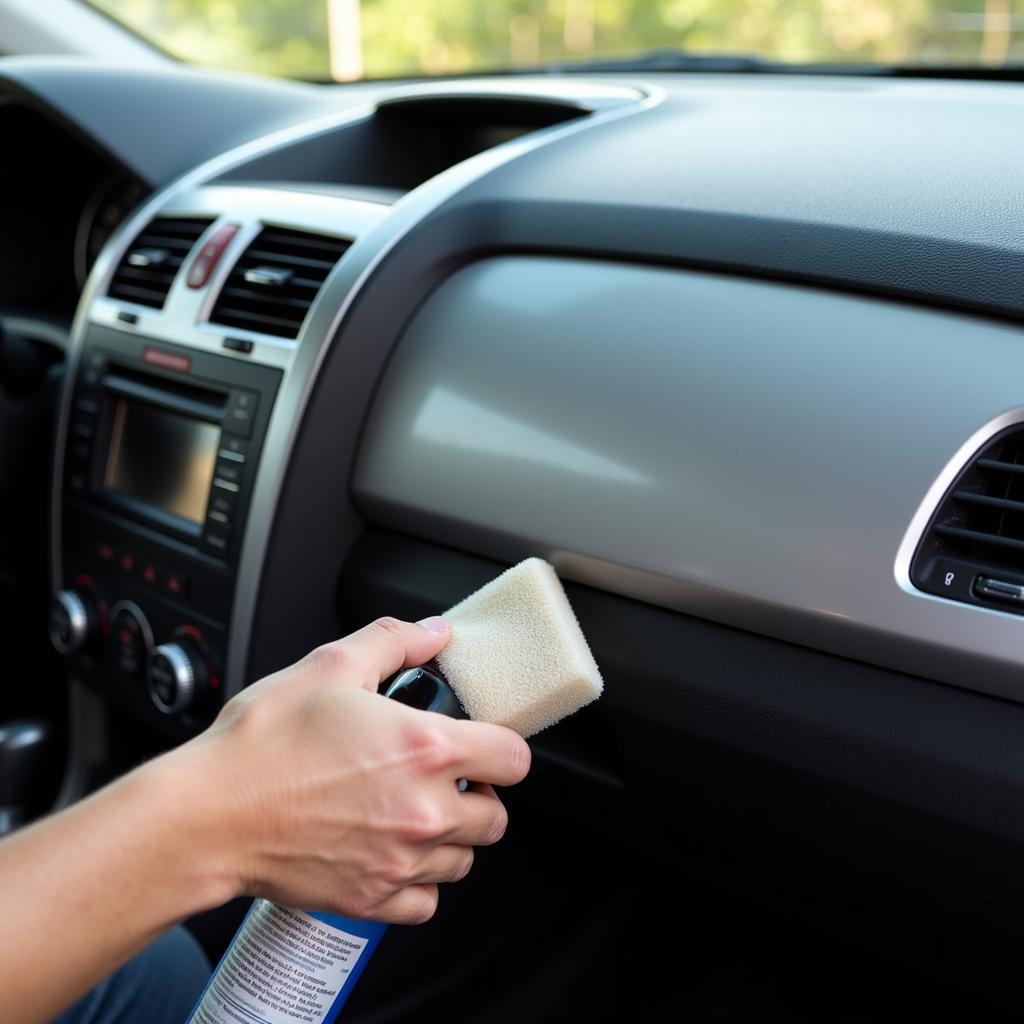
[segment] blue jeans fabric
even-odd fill
[[[178,927],[172,930],[137,955],[56,1019],[52,1024],[183,1024],[210,976],[211,968],[200,946],[185,928]]]

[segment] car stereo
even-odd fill
[[[209,352],[182,348],[103,327],[91,326],[79,360],[65,436],[61,502],[61,548],[64,589],[55,597],[49,626],[56,647],[73,659],[77,677],[173,733],[206,724],[219,707],[238,556],[264,436],[280,378],[280,370]]]

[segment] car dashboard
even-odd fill
[[[558,568],[608,681],[607,699],[536,742],[545,800],[586,836],[646,828],[655,857],[749,892],[772,890],[793,914],[836,921],[907,958],[926,921],[944,920],[940,940],[916,952],[980,987],[1002,985],[1022,889],[1010,865],[1024,843],[1024,633],[1024,329],[1024,139],[1014,131],[1024,99],[1014,83],[797,75],[547,75],[326,87],[274,84],[184,70],[163,75],[70,62],[0,61],[0,115],[26,119],[80,157],[61,166],[76,195],[66,203],[59,253],[22,226],[31,268],[61,259],[60,287],[3,295],[6,316],[67,332],[66,366],[53,469],[51,636],[66,657],[73,700],[109,708],[170,744],[189,738],[244,686],[375,615],[437,613],[519,557],[542,555]],[[127,126],[113,112],[126,88],[148,97],[149,116]],[[38,225],[35,207],[7,192],[0,217]],[[88,775],[75,746],[68,793]],[[753,837],[764,847],[756,865],[742,856]],[[32,202],[56,209],[46,189]]]

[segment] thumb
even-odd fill
[[[433,616],[416,623],[411,623],[389,617],[380,618],[348,636],[319,649],[320,663],[329,667],[332,675],[344,675],[348,682],[358,682],[363,688],[375,690],[382,681],[401,669],[420,665],[428,661],[443,649],[452,636],[449,623],[441,617]]]

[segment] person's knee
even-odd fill
[[[58,1019],[55,1024],[165,1024],[181,1024],[197,1000],[209,977],[210,966],[200,946],[186,929],[179,927],[172,930],[143,950]]]

